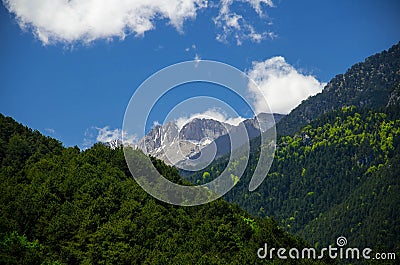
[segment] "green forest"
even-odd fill
[[[257,160],[257,155],[252,156],[247,171],[235,187],[225,196],[228,201],[234,202],[253,214],[262,217],[269,216],[274,218],[289,232],[298,234],[317,247],[333,244],[338,236],[342,234],[346,235],[349,241],[358,246],[372,246],[381,245],[389,249],[400,250],[400,216],[397,210],[400,205],[400,182],[399,178],[400,160],[400,120],[386,113],[358,109],[354,107],[347,107],[324,116],[311,123],[294,136],[286,136],[279,139],[273,163],[267,177],[259,188],[253,192],[248,192],[248,184]],[[225,168],[226,161],[222,160],[203,171],[189,177],[193,181],[209,181]]]
[[[328,83],[323,92],[306,100],[277,124],[277,140],[275,157],[267,177],[257,190],[249,193],[248,184],[257,164],[260,151],[260,139],[251,140],[251,156],[246,170],[239,183],[224,197],[229,201],[235,203],[256,216],[274,218],[281,227],[293,234],[298,235],[317,247],[333,244],[339,235],[345,235],[352,246],[375,246],[400,252],[400,185],[399,173],[400,154],[400,43],[388,50],[372,56],[350,68],[345,74],[337,76]],[[224,170],[227,164],[228,156],[218,160],[202,171],[186,176],[191,182],[202,183],[212,180]]]
[[[85,151],[81,151],[76,147],[64,148],[61,143],[17,123],[11,118],[0,115],[0,181],[1,189],[0,206],[0,264],[263,264],[270,262],[279,265],[279,261],[263,260],[257,258],[257,250],[266,242],[275,246],[300,248],[308,245],[304,240],[290,235],[271,218],[254,217],[238,207],[221,199],[202,206],[188,207],[173,206],[159,201],[149,195],[137,185],[127,168],[122,148],[113,150],[100,143]],[[153,159],[154,164],[161,174],[176,182],[182,181],[176,169]],[[315,260],[315,264],[323,263]]]
[[[345,74],[336,76],[321,93],[305,101],[277,124],[277,138],[275,154],[271,168],[263,183],[254,192],[249,192],[248,184],[257,163],[261,147],[259,138],[252,139],[249,161],[243,177],[232,175],[235,187],[222,198],[202,206],[184,207],[171,205],[157,200],[149,195],[138,185],[128,169],[122,147],[113,149],[99,142],[89,149],[81,150],[77,147],[64,147],[61,142],[22,125],[10,117],[0,116],[0,264],[286,264],[286,260],[257,258],[257,250],[266,243],[277,248],[327,247],[334,244],[339,236],[346,236],[350,247],[369,247],[376,251],[396,252],[400,258],[400,43],[386,51],[372,56],[350,68]],[[186,185],[202,184],[215,178],[226,168],[228,157],[222,157],[203,170],[193,174],[182,172],[154,158],[150,159],[159,172],[169,180]],[[304,260],[294,260],[292,264],[324,264],[337,262],[333,260]],[[135,149],[135,156],[139,158],[145,154]]]

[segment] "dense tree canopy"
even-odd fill
[[[292,233],[296,233],[317,246],[332,244],[339,235],[346,235],[350,241],[359,246],[383,246],[388,249],[400,251],[400,216],[398,212],[400,205],[399,189],[400,183],[398,168],[400,164],[400,120],[396,112],[388,109],[386,113],[351,107],[347,107],[328,113],[306,126],[293,136],[286,136],[279,138],[273,164],[266,178],[260,187],[254,192],[248,192],[248,185],[257,161],[258,153],[253,151],[245,174],[233,190],[226,195],[227,200],[238,204],[255,215],[275,217],[281,226]],[[222,159],[205,169],[209,181],[217,176],[226,167],[226,160]],[[205,173],[200,172],[189,177],[191,181],[203,182]]]
[[[65,149],[59,141],[42,135],[0,114],[0,264],[257,264],[262,263],[285,264],[284,260],[259,260],[256,251],[266,243],[274,247],[299,248],[309,245],[301,237],[317,248],[335,244],[337,236],[346,236],[351,247],[370,247],[377,251],[392,251],[400,257],[400,131],[400,43],[388,50],[370,57],[350,68],[347,72],[332,79],[321,93],[305,101],[279,122],[275,156],[270,170],[261,186],[254,192],[248,192],[248,183],[257,164],[260,148],[270,148],[275,145],[261,146],[259,137],[252,140],[248,166],[241,179],[231,171],[230,177],[235,186],[225,197],[230,203],[220,199],[206,205],[193,207],[178,207],[161,202],[148,195],[134,180],[127,167],[122,148],[111,149],[99,143],[84,152],[75,147]],[[227,166],[227,157],[222,157],[206,168],[192,175],[185,173],[185,181],[180,177],[177,170],[154,158],[150,160],[162,175],[176,183],[190,185],[208,182],[217,177]],[[300,260],[293,263],[321,263],[330,261]],[[133,157],[139,159],[145,155],[134,150]]]
[[[355,106],[358,108],[363,108],[379,110],[383,107],[396,104],[400,101],[400,42],[386,51],[370,56],[363,62],[357,63],[350,68],[343,74],[339,74],[332,79],[327,85],[322,92],[304,101],[288,115],[284,117],[277,125],[277,130],[280,135],[292,135],[305,126],[311,121],[329,112],[348,106]]]
[[[97,144],[88,150],[81,151],[77,148],[63,148],[60,142],[24,127],[11,119],[0,115],[0,139],[1,143],[0,160],[0,264],[205,264],[257,264],[262,262],[257,256],[257,250],[267,242],[273,246],[300,247],[306,245],[301,239],[292,237],[282,229],[271,219],[262,219],[253,217],[238,207],[228,203],[221,199],[207,205],[192,207],[179,207],[163,203],[150,196],[138,186],[127,170],[122,148],[113,150],[101,144]],[[161,174],[173,181],[182,182],[176,169],[165,165],[161,161],[153,159],[154,164]]]
[[[332,244],[338,235],[346,235],[350,242],[354,242],[360,246],[375,246],[400,251],[400,215],[397,211],[400,207],[399,189],[400,139],[400,42],[387,50],[369,57],[363,62],[354,65],[343,74],[338,75],[330,81],[321,93],[304,101],[277,124],[277,148],[271,169],[262,185],[254,192],[248,192],[248,183],[257,164],[260,148],[260,139],[251,140],[251,155],[245,174],[235,187],[224,197],[229,201],[237,203],[252,214],[264,217],[269,216],[277,219],[280,225],[288,231],[298,234],[316,246]],[[226,168],[228,158],[226,157],[217,160],[204,170],[186,178],[193,182],[202,183],[211,180]]]

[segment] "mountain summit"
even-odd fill
[[[204,147],[219,137],[226,134],[232,126],[212,119],[200,119],[196,118],[187,123],[180,129],[173,120],[163,125],[157,125],[146,135],[138,142],[138,147],[143,150],[147,154],[163,160],[168,164],[172,165],[197,153]]]
[[[163,125],[158,125],[149,131],[149,133],[139,140],[138,147],[147,154],[153,156],[162,160],[169,165],[175,165],[179,163],[184,163],[185,160],[197,158],[201,152],[212,152],[208,149],[216,147],[216,157],[224,155],[230,152],[230,146],[229,132],[237,132],[241,124],[246,128],[249,140],[253,139],[271,127],[285,115],[273,114],[262,113],[253,118],[244,120],[240,125],[236,126],[212,119],[198,118],[193,119],[187,123],[180,129],[173,120]]]

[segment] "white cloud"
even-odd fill
[[[277,56],[261,62],[253,62],[252,67],[248,72],[249,77],[258,85],[258,88],[254,86],[251,82],[248,87],[254,98],[254,108],[257,113],[268,111],[261,97],[266,97],[272,112],[286,114],[290,112],[294,108],[301,103],[301,101],[311,96],[321,92],[326,83],[322,83],[315,78],[314,76],[302,74],[291,65],[287,63],[283,57]]]
[[[220,31],[217,35],[217,40],[226,42],[233,36],[239,46],[246,39],[257,43],[270,36],[270,32],[256,32],[255,28],[243,17],[244,11],[242,15],[231,11],[233,0],[224,0],[220,2],[209,2],[205,0],[169,0],[165,1],[153,0],[125,0],[121,1],[109,0],[3,0],[4,4],[10,12],[14,14],[21,28],[32,31],[37,38],[45,45],[58,43],[71,44],[78,42],[89,43],[95,40],[100,39],[111,41],[116,37],[122,40],[128,35],[133,34],[139,36],[143,36],[145,32],[155,29],[157,20],[164,20],[178,30],[176,31],[182,32],[184,22],[189,19],[195,19],[199,10],[207,8],[218,9],[218,16],[213,20]],[[265,8],[274,6],[271,0],[234,0],[245,4],[256,12],[261,20],[265,18]]]
[[[222,111],[221,110],[216,108],[212,108],[205,111],[206,112],[192,114],[188,117],[181,117],[175,120],[175,122],[180,130],[185,124],[196,118],[203,119],[212,119],[233,125],[237,125],[245,119],[241,117],[234,117],[236,118],[229,117]]]
[[[258,14],[261,16],[263,16],[264,15],[262,7],[262,5],[265,5],[270,7],[274,7],[272,0],[248,0],[248,1],[252,6],[257,13]]]
[[[122,140],[122,136],[123,138],[125,143],[134,145],[137,141],[138,140],[136,135],[129,135],[124,131],[118,128],[114,129],[110,129],[109,125],[104,127],[102,128],[96,127],[92,127],[87,129],[84,134],[84,139],[82,145],[83,149],[86,149],[91,147],[94,143],[99,142],[104,143],[111,142],[115,140]]]
[[[44,131],[50,134],[55,134],[55,130],[52,128],[45,128]]]
[[[137,35],[142,36],[145,32],[155,28],[154,20],[159,19],[165,19],[179,31],[181,31],[184,20],[196,18],[196,10],[207,7],[207,1],[201,0],[172,0],[168,1],[148,0],[144,1],[140,0],[126,0],[122,1],[106,0],[2,0],[9,11],[15,14],[19,24],[23,28],[31,28],[36,36],[45,44],[60,42],[71,43],[77,41],[90,42],[96,39],[109,39],[114,37],[118,37],[124,39],[126,35],[133,33]]]
[[[128,135],[127,132],[123,131],[122,130],[118,128],[114,129],[110,129],[109,125],[102,128],[95,128],[98,130],[98,134],[96,138],[96,141],[106,143],[106,142],[110,142],[118,139],[120,140],[124,139],[124,143],[129,143],[134,144],[137,140],[137,136],[135,135]]]
[[[222,0],[220,3],[220,8],[218,16],[214,20],[215,25],[222,31],[216,35],[216,40],[221,42],[226,43],[233,37],[237,45],[241,45],[244,41],[249,40],[253,42],[258,43],[268,38],[275,38],[276,34],[270,31],[265,31],[259,32],[255,29],[253,25],[246,20],[243,15],[237,13],[232,11],[231,7],[234,2],[233,0]],[[263,10],[263,6],[274,7],[273,1],[269,0],[242,0],[241,2],[248,3],[256,12],[260,18],[267,18]]]
[[[192,50],[195,52],[196,52],[197,48],[195,44],[193,44],[189,47],[185,48],[185,51],[188,52]]]
[[[122,133],[120,129],[110,129],[109,126],[106,126],[102,128],[97,128],[98,130],[98,134],[96,138],[97,141],[100,142],[110,142],[117,139],[121,139],[122,137]]]
[[[96,136],[95,136],[97,133],[96,127],[92,127],[87,129],[86,129],[84,133],[84,137],[81,148],[82,147],[83,150],[90,148],[96,141]]]

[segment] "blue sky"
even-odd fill
[[[103,1],[103,5],[109,2],[112,6],[102,6],[95,0],[87,1],[5,0],[0,8],[0,112],[28,126],[60,140],[67,146],[77,145],[83,148],[98,139],[120,133],[126,106],[137,87],[153,73],[172,64],[197,58],[219,61],[229,64],[249,74],[273,101],[273,109],[277,112],[287,112],[300,100],[321,90],[324,84],[337,74],[345,72],[347,68],[373,54],[388,48],[400,40],[400,2],[395,0],[372,1],[368,0],[358,1],[234,1],[210,2],[191,0],[172,1],[167,5],[158,4],[162,1],[149,1],[149,5],[137,4],[145,1],[125,1],[130,5],[116,6],[116,1]],[[155,121],[161,121],[167,112],[177,104],[171,99],[151,117]],[[289,100],[286,96],[295,90],[302,91],[299,97]],[[182,99],[190,97],[194,90],[189,88],[181,93]],[[199,89],[212,91],[211,86],[199,86]],[[188,110],[188,115],[195,113],[202,110]]]

